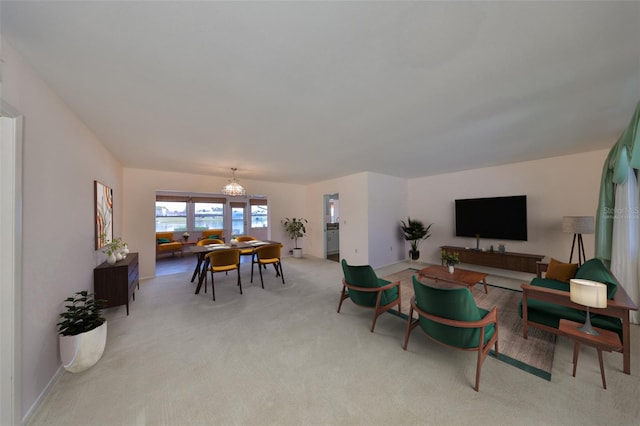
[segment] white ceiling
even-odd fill
[[[1,34],[97,135],[124,166],[226,176],[230,167],[239,167],[238,178],[305,184],[365,171],[407,178],[607,148],[612,145],[625,128],[640,97],[640,2],[184,2],[114,1],[98,2],[1,2]]]

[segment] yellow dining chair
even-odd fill
[[[265,267],[269,264],[273,264],[276,271],[276,276],[281,276],[283,284],[284,286],[285,282],[280,259],[282,244],[270,244],[261,246],[254,249],[254,253],[252,261],[251,282],[253,281],[253,265],[257,263],[260,274],[262,289],[264,287],[262,271],[261,265]]]
[[[254,248],[252,247],[247,247],[249,248],[244,248],[240,249],[241,251],[241,256],[250,256],[252,257],[254,252]],[[248,236],[244,235],[246,236],[239,236],[235,239],[239,242],[245,242],[256,241],[256,237]]]
[[[214,275],[215,272],[227,272],[235,269],[237,272],[237,284],[240,290],[240,294],[243,294],[239,269],[240,267],[240,249],[224,249],[220,250],[215,250],[207,254],[206,257],[208,261],[208,269],[211,273],[212,285],[212,297],[215,302]],[[207,289],[206,271],[205,273],[205,294]]]
[[[209,239],[205,239],[199,240],[196,244],[197,246],[201,246],[213,244],[223,244],[225,243],[221,240],[219,239],[207,238]]]

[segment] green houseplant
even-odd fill
[[[306,229],[305,225],[309,222],[304,218],[285,218],[282,222],[286,231],[290,238],[294,240],[295,246],[293,250],[294,257],[302,257],[302,249],[298,247],[298,238],[302,238],[306,233]]]
[[[65,369],[71,372],[81,372],[93,366],[103,354],[106,342],[106,330],[107,324],[106,319],[100,314],[105,301],[94,299],[94,295],[85,291],[75,292],[74,296],[66,299],[65,311],[58,315],[63,319],[57,324],[59,336],[61,361]]]
[[[417,260],[421,254],[418,249],[421,241],[430,237],[429,230],[433,224],[427,225],[426,227],[422,221],[408,217],[407,222],[401,220],[401,233],[404,239],[410,242],[411,250],[409,252],[412,260]]]

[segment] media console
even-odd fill
[[[449,251],[457,252],[461,263],[480,265],[488,267],[531,273],[536,273],[536,268],[537,262],[541,261],[546,256],[542,255],[507,252],[494,252],[471,249],[467,249],[463,247],[447,246],[443,246],[440,248]]]

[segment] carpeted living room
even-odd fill
[[[596,350],[582,348],[577,376],[572,378],[572,343],[562,336],[556,341],[550,381],[490,356],[483,365],[481,392],[474,392],[475,354],[448,349],[429,341],[422,333],[415,332],[406,351],[401,348],[407,321],[394,313],[382,314],[373,333],[369,331],[372,311],[346,301],[340,313],[336,312],[343,274],[339,263],[306,255],[303,259],[283,258],[284,286],[271,268],[265,272],[265,290],[258,282],[250,283],[250,265],[242,264],[243,296],[238,293],[234,274],[216,279],[216,302],[212,304],[210,292],[193,295],[195,285],[190,280],[193,258],[179,259],[187,266],[185,272],[162,275],[142,282],[129,317],[122,306],[108,311],[109,343],[100,362],[82,375],[62,375],[31,420],[29,425],[74,424],[362,424],[375,425],[408,424],[458,425],[473,419],[475,424],[637,424],[640,408],[635,402],[640,378],[637,367],[628,376],[621,371],[621,354],[605,353],[608,389],[601,386]],[[423,264],[403,262],[375,271],[379,277],[391,276]],[[640,326],[632,326],[632,364],[640,364]],[[488,284],[505,285],[516,280],[489,275]]]
[[[0,425],[468,425],[637,425],[640,421],[640,252],[640,171],[640,1],[537,2],[473,1],[130,1],[1,0],[0,13]],[[85,292],[100,296],[109,306],[100,312],[68,305]],[[413,218],[430,227],[421,238],[407,239],[402,226]],[[86,352],[74,342],[96,334],[102,340]],[[351,267],[367,279],[351,281]],[[207,262],[217,272],[205,281]],[[253,259],[268,267],[252,271]]]

